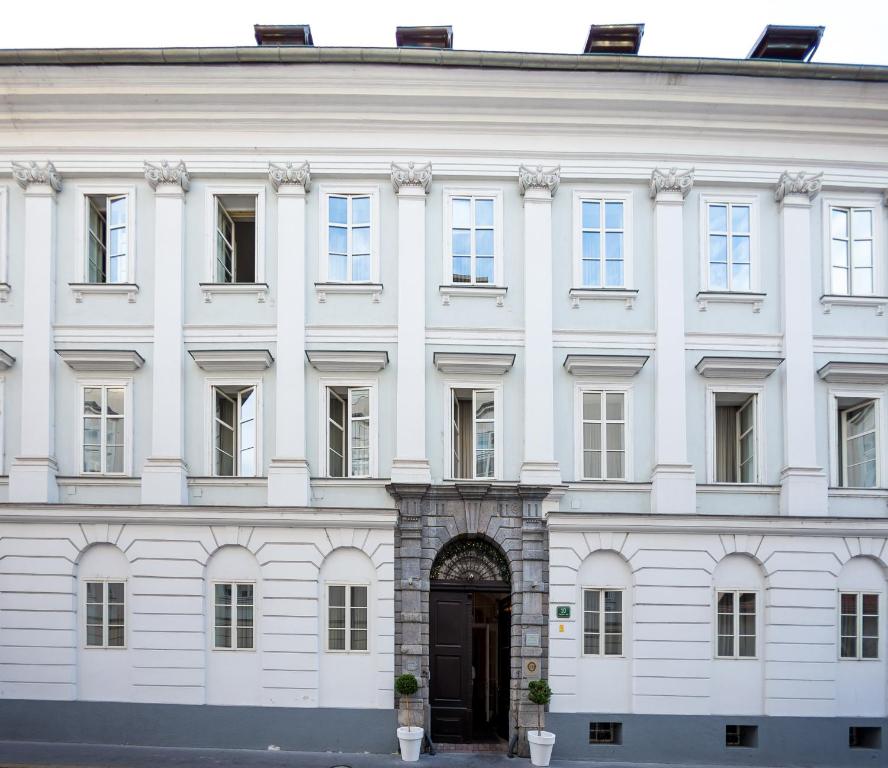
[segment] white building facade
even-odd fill
[[[461,742],[507,736],[528,718],[526,683],[543,675],[555,692],[546,718],[560,756],[586,759],[840,765],[870,764],[888,735],[888,316],[888,69],[849,66],[640,58],[615,68],[615,57],[267,47],[184,51],[0,52],[0,159],[9,171],[0,192],[0,737],[232,747],[390,751],[394,745],[394,676],[407,671],[419,676],[432,740]]]

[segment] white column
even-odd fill
[[[679,172],[674,168],[667,172],[653,171],[650,190],[654,203],[655,322],[656,326],[655,379],[655,465],[652,476],[651,508],[654,513],[693,514],[696,510],[694,468],[688,462],[686,418],[686,377],[684,303],[683,202],[693,184],[693,171]]]
[[[552,300],[552,200],[560,180],[560,168],[544,170],[540,167],[532,170],[522,165],[519,170],[519,189],[524,199],[524,325],[525,337],[524,360],[524,410],[523,459],[520,472],[520,483],[530,485],[561,485],[560,468],[554,454],[554,366]]]
[[[24,243],[24,292],[21,388],[22,386],[20,452],[10,468],[9,499],[14,502],[54,503],[58,501],[57,466],[54,456],[54,378],[56,361],[53,344],[56,192],[61,191],[61,180],[52,163],[48,162],[42,167],[32,162],[28,164],[13,163],[13,175],[25,192]]]
[[[155,191],[154,264],[154,338],[152,360],[153,379],[151,455],[147,458],[142,475],[142,502],[149,504],[187,505],[187,467],[184,460],[184,387],[183,284],[185,194],[189,187],[189,177],[184,163],[173,166],[164,161],[160,166],[145,163],[145,177]]]
[[[425,228],[426,198],[432,179],[432,171],[430,162],[418,167],[412,162],[403,167],[392,162],[392,182],[398,198],[398,342],[396,368],[397,376],[396,445],[391,471],[392,483],[430,483],[431,477],[426,448],[425,375],[426,360],[425,339],[426,320],[425,309],[425,273],[426,251]]]
[[[308,506],[310,502],[310,472],[306,457],[305,394],[305,296],[306,292],[305,247],[306,195],[310,188],[310,169],[307,161],[295,166],[290,162],[285,166],[270,164],[269,177],[277,192],[277,255],[279,295],[286,295],[286,300],[277,303],[277,330],[275,452],[268,469],[268,505],[273,506]]]
[[[812,176],[803,172],[795,173],[783,172],[777,185],[775,195],[781,210],[780,244],[782,257],[782,290],[784,349],[785,362],[782,367],[784,386],[784,431],[785,463],[781,477],[780,513],[788,515],[826,515],[828,510],[828,482],[824,469],[818,466],[816,448],[815,394],[816,376],[813,344],[812,291],[811,203],[820,190],[822,174]]]

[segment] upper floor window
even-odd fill
[[[253,476],[257,475],[258,455],[257,439],[258,421],[258,389],[256,385],[212,386],[214,435],[213,454],[213,474],[217,476]]]
[[[85,474],[124,474],[126,470],[126,386],[84,385],[81,390],[82,404],[82,458],[81,471]]]
[[[358,387],[332,386],[327,388],[327,472],[330,477],[371,477],[371,429],[370,388],[365,386]]]
[[[581,423],[582,433],[582,480],[626,480],[626,396],[625,392],[597,391],[581,392],[582,406]]]
[[[125,582],[111,581],[90,580],[85,583],[86,647],[125,647]]]
[[[876,659],[880,656],[878,652],[879,636],[879,595],[870,593],[841,593],[840,598],[840,658]]]
[[[631,194],[582,191],[575,191],[574,196],[574,254],[573,285],[577,288],[608,289],[623,289],[632,287],[632,275],[631,246],[632,241],[631,222]]]
[[[713,435],[711,482],[724,483],[759,483],[759,449],[758,410],[759,394],[746,391],[734,392],[713,392],[713,410],[709,417],[713,419],[711,431]]]
[[[254,649],[254,585],[250,583],[215,583],[214,588],[214,649],[249,650]]]
[[[364,585],[329,584],[327,588],[328,604],[328,636],[327,649],[331,651],[368,651],[368,587]]]
[[[320,254],[319,275],[321,283],[375,284],[379,282],[379,198],[378,187],[371,185],[322,185],[320,196]]]
[[[496,475],[496,399],[494,390],[453,388],[451,392],[451,430],[452,472],[455,479],[493,479]]]
[[[583,589],[583,655],[621,656],[623,652],[623,591],[615,589]]]
[[[838,464],[838,484],[842,487],[876,487],[878,483],[878,473],[877,402],[869,399],[838,398],[838,408],[840,444],[840,453]]]
[[[126,283],[128,279],[128,232],[127,228],[128,208],[127,195],[110,196],[88,195],[87,262],[87,283]]]
[[[756,593],[744,591],[718,591],[717,596],[717,657],[741,658],[756,657]]]
[[[841,295],[870,295],[874,293],[875,280],[874,269],[874,212],[872,208],[830,206],[829,213],[831,270],[830,271],[830,293]]]
[[[218,283],[257,283],[257,196],[241,194],[218,194],[214,196],[215,214],[215,244],[214,281]]]
[[[479,190],[468,190],[464,192],[450,191],[445,194],[445,252],[444,279],[453,285],[469,285],[494,286],[502,284],[502,221],[500,192]]]
[[[706,240],[707,260],[708,290],[715,291],[750,292],[752,288],[751,206],[747,203],[721,202],[707,202],[706,208],[707,236]]]

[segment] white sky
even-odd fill
[[[57,47],[130,47],[254,45],[253,23],[310,24],[316,46],[393,46],[396,25],[452,25],[456,49],[581,52],[590,23],[646,23],[641,50],[642,55],[744,58],[767,23],[826,26],[826,33],[813,61],[888,65],[888,0],[609,0],[437,0],[313,0],[128,0],[5,0],[2,4],[0,48]]]

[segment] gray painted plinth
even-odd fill
[[[888,718],[851,718],[645,715],[586,713],[546,713],[546,729],[556,734],[555,757],[569,760],[579,759],[597,762],[695,764],[761,766],[825,766],[833,767],[888,765]],[[591,721],[622,722],[622,745],[589,745],[589,725]],[[849,728],[853,726],[882,726],[882,749],[848,748]],[[758,725],[758,747],[725,747],[725,728],[727,724]]]
[[[224,749],[267,749],[270,744],[285,750],[367,752],[388,754],[397,750],[395,715],[393,710],[182,705],[105,702],[18,700],[0,700],[0,740],[44,741],[176,747],[208,747]]]

